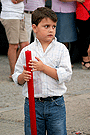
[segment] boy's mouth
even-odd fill
[[[53,35],[51,34],[49,34],[48,37],[53,37]]]

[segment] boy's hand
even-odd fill
[[[30,76],[31,72],[27,71],[25,66],[23,66],[24,70],[23,69],[22,75],[21,73],[18,77],[18,84],[23,85],[24,83],[29,81],[30,78],[31,80],[31,74]]]
[[[22,75],[24,81],[29,81],[30,78],[31,80],[31,76],[30,73],[32,72],[27,71],[25,66],[23,66],[24,69]]]
[[[29,60],[31,61],[27,64],[31,65],[29,67],[33,69],[30,71],[43,71],[44,69],[44,65],[42,61],[37,57],[34,57],[38,60],[37,61]]]
[[[23,83],[30,81],[28,80],[32,78],[31,77],[30,73],[32,72],[27,71],[25,66],[23,66],[24,69],[21,75],[19,75],[18,82],[20,84],[25,84]]]
[[[29,67],[33,69],[30,71],[41,71],[47,75],[57,80],[58,80],[57,70],[53,68],[51,68],[51,67],[44,64],[43,63],[38,57],[34,57],[38,60],[37,61],[29,60],[31,61],[27,64],[31,65]]]

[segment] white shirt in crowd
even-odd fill
[[[12,1],[10,0],[1,0],[2,6],[1,18],[4,19],[23,19],[24,17],[24,4],[25,3],[21,2],[17,4],[12,3]]]

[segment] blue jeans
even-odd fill
[[[67,135],[66,126],[66,113],[64,99],[63,97],[64,96],[60,97],[55,100],[50,101],[46,101],[42,102],[36,99],[35,98],[35,103],[36,117],[37,131],[37,135],[46,135],[46,129],[47,131],[47,135]],[[24,122],[25,130],[25,135],[31,135],[30,124],[29,108],[29,102],[27,98],[25,100],[24,112],[25,114],[25,124]]]

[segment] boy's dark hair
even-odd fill
[[[32,24],[35,24],[37,26],[42,20],[42,19],[46,18],[50,18],[53,22],[57,22],[57,16],[54,11],[46,7],[39,7],[41,8],[37,8],[32,14]]]

